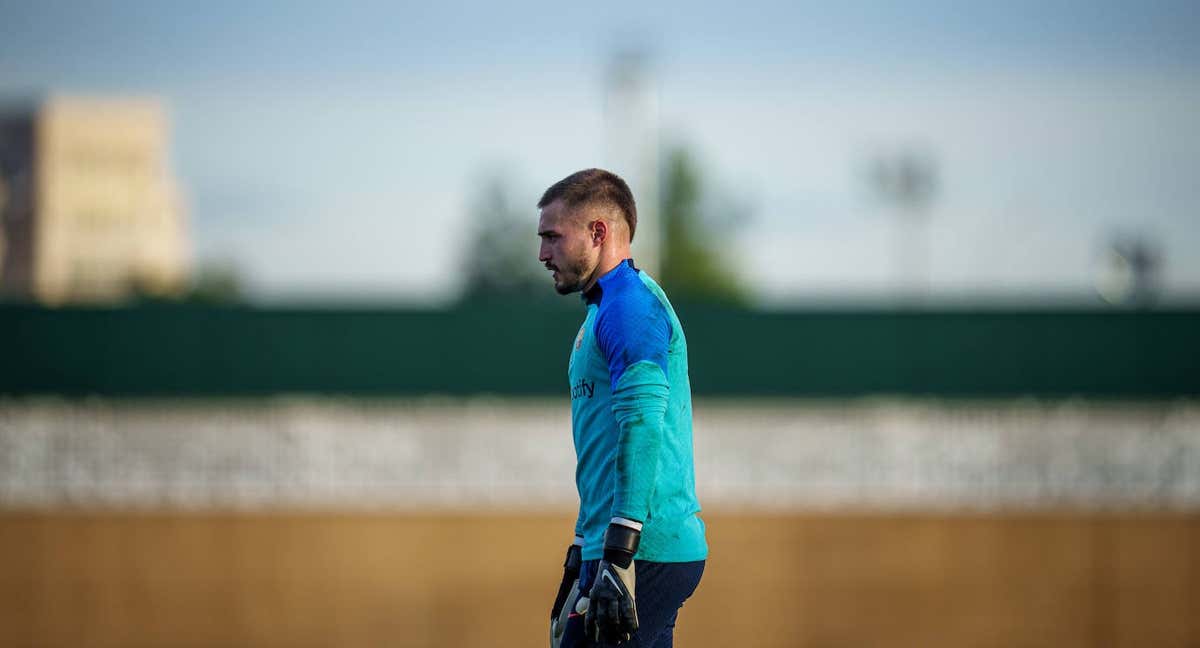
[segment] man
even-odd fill
[[[565,648],[619,644],[649,648],[671,648],[677,611],[698,586],[708,552],[694,486],[690,394],[686,342],[678,318],[661,288],[632,262],[630,247],[637,225],[636,203],[627,184],[615,174],[594,168],[574,173],[548,189],[539,202],[540,261],[552,272],[557,293],[581,292],[588,311],[572,346],[568,370],[580,506],[575,528],[575,541],[568,550],[563,579],[551,613],[551,646]]]

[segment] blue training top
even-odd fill
[[[705,559],[708,551],[695,488],[693,457],[691,401],[686,342],[680,323],[662,288],[628,259],[604,275],[583,296],[588,310],[571,352],[568,373],[572,406],[572,427],[577,458],[576,481],[581,504],[574,532],[583,538],[583,559],[598,559],[603,554],[603,534],[613,516],[643,522],[641,541],[635,559],[660,562],[686,562]]]

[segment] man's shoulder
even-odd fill
[[[661,289],[648,277],[640,271],[631,269],[613,278],[604,287],[604,293],[599,305],[597,317],[623,326],[649,323],[660,318],[669,318],[666,307],[663,302]]]
[[[670,313],[653,288],[653,284],[645,282],[641,271],[628,267],[604,282],[595,324],[596,341],[608,362],[614,392],[617,387],[617,382],[628,366],[647,359],[660,366],[665,373],[667,369],[667,358],[673,334],[673,327]]]

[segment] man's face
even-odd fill
[[[552,271],[556,291],[563,295],[584,289],[598,265],[600,248],[595,242],[587,220],[576,214],[571,213],[560,200],[551,203],[541,210],[538,228],[540,240],[539,260]]]

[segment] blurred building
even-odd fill
[[[169,124],[162,104],[150,99],[53,98],[32,107],[9,111],[0,117],[0,292],[8,299],[32,299],[46,304],[118,302],[136,295],[168,297],[186,289],[190,253],[185,220],[176,183],[168,166]]]

